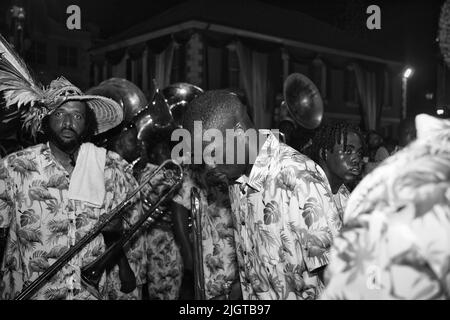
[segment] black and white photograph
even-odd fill
[[[318,305],[303,307],[317,310],[328,300],[450,300],[450,0],[147,0],[1,0],[0,5],[0,300],[148,300],[179,301],[163,307],[179,319],[226,317],[269,319],[282,310],[279,300],[318,300]],[[289,303],[288,308],[302,307],[301,303]]]

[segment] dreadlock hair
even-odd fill
[[[327,150],[333,153],[334,144],[340,145],[343,139],[344,150],[347,146],[347,136],[349,132],[356,133],[360,138],[363,145],[363,149],[365,149],[364,142],[360,128],[348,122],[344,121],[334,121],[329,123],[321,125],[316,131],[312,139],[312,143],[309,156],[313,160],[317,163],[319,163],[320,159],[325,159],[325,155]]]

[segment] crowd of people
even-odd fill
[[[397,141],[385,139],[375,131],[364,132],[356,125],[346,121],[323,121],[300,146],[295,136],[302,128],[279,126],[285,137],[284,143],[273,131],[256,129],[240,96],[229,90],[194,90],[195,94],[178,102],[183,114],[175,119],[171,114],[172,98],[157,90],[149,102],[133,84],[114,89],[114,94],[92,90],[84,93],[65,78],[57,78],[45,89],[35,83],[24,63],[19,71],[10,57],[0,59],[0,92],[7,108],[26,110],[23,122],[36,144],[0,158],[0,225],[1,235],[0,299],[16,299],[23,296],[30,299],[126,299],[175,300],[182,299],[252,300],[359,299],[450,299],[450,121],[423,114],[401,122]],[[156,209],[155,204],[169,187],[169,181],[157,169],[172,157],[171,132],[181,127],[195,137],[198,120],[204,131],[214,129],[223,134],[230,130],[235,133],[232,142],[242,146],[243,157],[228,146],[228,138],[199,143],[202,156],[207,148],[216,150],[222,162],[182,164],[183,173],[177,186]],[[155,212],[110,259],[94,272],[84,272],[149,212]],[[75,250],[124,200],[128,202],[121,212],[79,249]],[[73,251],[72,255],[61,263],[59,268],[45,278],[46,272]],[[245,133],[258,130],[257,144]],[[132,93],[142,97],[137,102],[124,99]]]

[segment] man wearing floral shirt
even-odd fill
[[[101,216],[107,214],[126,198],[138,185],[130,170],[125,170],[128,164],[118,155],[87,142],[91,135],[104,132],[118,124],[123,118],[122,110],[115,101],[102,97],[83,95],[80,90],[64,79],[58,79],[52,82],[46,94],[48,105],[35,105],[30,117],[36,132],[43,132],[49,141],[6,156],[0,163],[0,227],[8,230],[5,254],[0,270],[0,299],[13,299],[26,287],[93,228]],[[118,280],[105,273],[101,276],[98,293],[82,283],[80,269],[94,260],[105,251],[107,234],[111,236],[121,232],[127,225],[118,219],[114,226],[110,225],[100,234],[90,242],[33,295],[31,299],[60,299],[139,298],[135,284],[139,285],[139,266],[143,265],[140,254],[124,249],[135,269],[131,268],[125,255],[120,255],[118,272],[124,293],[114,292],[118,287],[111,284]],[[132,225],[140,216],[140,203],[136,197],[124,216]],[[40,113],[44,119],[32,116]]]
[[[340,236],[336,238],[331,263],[326,271],[327,286],[322,299],[450,299],[450,120],[442,120],[423,114],[416,117],[417,139],[385,161],[361,181],[350,197],[344,216],[344,227]]]
[[[247,300],[266,299],[316,299],[324,287],[321,278],[324,267],[329,263],[329,250],[332,240],[332,232],[327,221],[327,214],[335,209],[327,190],[325,173],[313,161],[279,141],[275,135],[271,133],[260,135],[258,143],[249,140],[247,133],[255,129],[246,112],[245,108],[236,96],[226,91],[210,91],[192,101],[186,110],[183,125],[189,132],[194,133],[195,121],[201,121],[204,130],[216,128],[223,132],[227,129],[234,129],[235,135],[233,142],[225,138],[223,146],[214,140],[217,159],[225,159],[209,166],[225,175],[231,185],[230,194],[233,221],[236,228],[235,237],[238,262],[243,298]],[[227,143],[237,142],[245,146],[245,161],[240,164],[235,157],[233,163],[226,162]]]
[[[173,200],[179,206],[175,206],[177,222],[186,240],[183,249],[185,266],[184,277],[188,278],[190,274],[193,281],[193,264],[191,256],[192,244],[187,235],[192,231],[182,226],[183,215],[187,216],[186,210],[191,210],[191,192],[194,187],[198,189],[200,194],[200,210],[202,225],[202,242],[203,270],[205,287],[204,291],[206,299],[223,299],[227,297],[233,300],[241,298],[240,290],[229,296],[229,290],[233,283],[239,283],[239,279],[234,238],[234,232],[227,181],[220,176],[216,175],[211,171],[187,169],[185,175],[182,186]]]
[[[363,151],[362,138],[359,128],[345,121],[334,121],[322,125],[317,129],[312,140],[310,155],[311,159],[315,161],[322,168],[326,175],[329,192],[333,200],[336,207],[337,216],[328,213],[329,224],[335,225],[333,229],[339,231],[342,227],[343,215],[350,193],[345,184],[354,184],[360,176],[362,171],[362,155]]]
[[[145,278],[147,283],[148,297],[151,300],[176,300],[180,298],[180,291],[183,274],[183,262],[179,246],[175,239],[173,223],[174,218],[171,209],[171,195],[158,209],[162,212],[161,216],[152,224],[143,228],[143,234],[145,238],[145,250],[147,265],[145,269]],[[147,146],[149,161],[141,171],[135,173],[140,184],[147,180],[162,163],[170,157],[170,150],[168,141],[162,140]],[[141,196],[144,212],[149,210],[147,200],[154,204],[171,186],[171,181],[165,180],[162,171],[152,179],[152,185],[157,187],[150,188],[146,185],[141,191]]]

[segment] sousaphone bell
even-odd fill
[[[161,140],[170,138],[172,131],[176,128],[176,124],[165,98],[158,88],[156,90],[152,102],[142,109],[133,117],[132,121],[137,129],[137,136],[138,140],[147,145],[150,145]]]
[[[284,102],[290,115],[297,125],[299,125],[307,129],[314,129],[318,127],[322,120],[324,110],[321,96],[318,89],[310,79],[302,74],[298,73],[293,73],[288,76],[285,81],[283,87]]]
[[[204,92],[201,88],[192,84],[184,82],[179,82],[171,84],[162,90],[162,92],[166,100],[172,115],[177,125],[180,125],[183,115],[184,109],[189,102],[200,95]]]
[[[89,94],[93,94],[108,97],[119,103],[122,107],[124,112],[124,122],[126,123],[130,122],[135,115],[143,108],[149,104],[146,97],[142,90],[132,82],[126,79],[113,77],[101,82],[101,83],[94,87],[89,89],[86,93]]]

